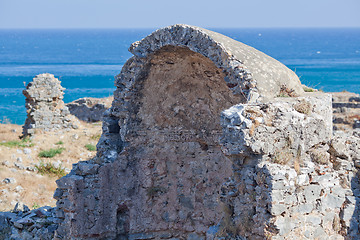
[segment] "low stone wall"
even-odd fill
[[[86,98],[81,98],[74,101],[66,104],[66,106],[69,110],[70,114],[75,116],[76,117],[80,120],[87,122],[95,122],[102,121],[103,117],[105,111],[111,107],[111,104],[113,100],[113,97],[101,98],[92,98],[88,97]]]
[[[69,111],[63,101],[63,92],[64,88],[60,86],[60,81],[51,74],[46,73],[37,75],[27,86],[23,93],[26,98],[26,102],[25,106],[27,110],[27,118],[23,127],[23,135],[25,136],[34,134],[37,131],[52,131],[64,129],[78,128],[77,123],[73,116],[71,116]]]

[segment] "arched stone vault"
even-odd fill
[[[134,55],[125,64],[120,74],[116,77],[115,84],[117,89],[114,93],[114,101],[104,126],[104,134],[108,137],[101,140],[106,142],[99,145],[99,153],[108,158],[114,158],[116,154],[113,149],[119,149],[120,141],[117,136],[112,136],[113,131],[116,135],[119,127],[122,142],[126,142],[125,137],[129,120],[129,110],[132,106],[133,102],[129,101],[134,93],[134,90],[147,72],[147,63],[154,53],[167,46],[183,47],[200,54],[209,59],[224,73],[224,80],[235,96],[239,99],[238,103],[255,102],[261,102],[269,100],[281,94],[282,88],[292,91],[294,95],[299,96],[304,93],[300,82],[295,73],[276,60],[265,54],[251,47],[220,34],[201,28],[193,26],[179,24],[160,29],[154,32],[140,41],[133,43],[129,49]],[[109,142],[115,142],[115,146],[108,147]]]
[[[193,51],[201,54],[213,61],[215,65],[223,70],[226,73],[225,80],[233,90],[234,94],[240,94],[245,96],[248,102],[263,101],[276,97],[279,93],[281,86],[285,85],[288,88],[294,90],[296,94],[301,95],[303,91],[299,80],[295,73],[276,60],[265,54],[249,46],[218,33],[205,29],[193,26],[185,25],[174,25],[157,30],[140,41],[132,44],[129,51],[139,58],[145,58],[152,53],[167,45],[186,47]]]

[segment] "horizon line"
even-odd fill
[[[143,30],[160,29],[168,26],[163,26],[165,27],[67,27],[52,27],[54,28],[46,27],[36,27],[32,28],[14,27],[0,27],[0,30]],[[318,26],[302,26],[290,27],[278,26],[276,27],[202,27],[200,28],[211,29],[265,29],[360,29],[360,26],[344,26],[340,27],[336,26],[322,26],[324,27]],[[193,25],[191,26],[195,26],[197,25]],[[172,25],[167,25],[170,26]]]

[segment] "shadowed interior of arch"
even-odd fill
[[[126,148],[124,153],[131,162],[136,165],[136,179],[140,179],[141,190],[132,197],[138,199],[145,195],[146,197],[136,203],[135,209],[143,215],[152,219],[151,223],[144,225],[140,222],[135,224],[133,232],[166,230],[171,229],[176,230],[178,226],[184,225],[203,233],[210,225],[217,225],[222,218],[222,207],[218,200],[222,183],[233,174],[230,160],[222,153],[219,142],[219,133],[221,135],[220,112],[240,102],[242,98],[238,96],[234,96],[224,80],[225,73],[220,69],[209,59],[200,54],[183,47],[166,46],[149,56],[144,68],[142,78],[138,80],[136,93],[131,100],[132,104],[130,111],[131,131],[125,136],[132,147]]]
[[[148,64],[147,75],[140,90],[141,94],[144,98],[139,113],[142,117],[142,123],[144,127],[154,126],[155,125],[159,128],[170,127],[179,129],[205,130],[209,129],[216,130],[220,130],[219,120],[220,112],[242,101],[242,97],[234,96],[224,80],[225,73],[219,68],[209,59],[184,47],[165,46],[150,56]]]

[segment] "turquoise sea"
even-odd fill
[[[22,93],[25,84],[31,81],[35,75],[47,72],[53,74],[61,80],[65,90],[64,102],[69,102],[81,97],[103,97],[111,95],[115,89],[114,84],[114,76],[120,72],[123,64],[132,55],[128,52],[128,48],[132,42],[139,40],[151,33],[154,29],[114,29],[110,30],[0,30],[0,121],[11,121],[12,123],[23,124],[26,116],[25,107],[25,99]],[[347,90],[353,92],[360,93],[360,29],[211,29],[256,48],[277,59],[296,72],[304,84],[327,91],[338,91]]]

